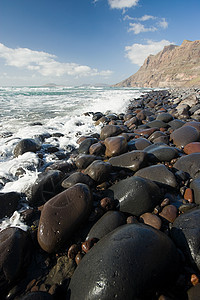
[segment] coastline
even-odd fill
[[[144,299],[165,299],[169,296],[173,299],[185,299],[199,284],[200,275],[199,254],[198,250],[200,223],[199,196],[200,126],[200,89],[196,88],[176,89],[150,91],[139,98],[131,101],[126,112],[103,114],[96,112],[91,113],[93,123],[101,127],[100,134],[94,133],[89,136],[80,136],[77,142],[78,147],[71,152],[70,157],[58,159],[56,163],[49,165],[40,176],[29,192],[28,199],[30,207],[21,213],[24,222],[30,228],[27,232],[17,229],[8,228],[0,233],[0,250],[3,254],[0,263],[2,275],[1,285],[4,297],[9,293],[9,299],[34,299],[34,292],[37,297],[41,294],[42,299],[86,299],[91,295],[96,300],[94,292],[98,284],[105,284],[99,279],[103,273],[107,283],[104,287],[99,289],[97,297],[101,299],[113,299],[113,294],[120,298],[128,299],[136,297]],[[4,214],[8,215],[15,211],[19,198],[18,192],[11,195],[1,194],[4,203]],[[25,151],[39,152],[37,142],[30,140],[17,145],[18,156]],[[18,262],[18,268],[8,263],[13,260]],[[190,231],[190,223],[197,229],[194,233]],[[119,247],[120,259],[115,252],[115,247]],[[113,284],[113,271],[118,273]],[[145,235],[145,241],[140,239],[140,233]],[[138,263],[134,263],[139,256],[143,257]],[[10,253],[4,253],[5,244]],[[186,242],[180,238],[184,232]],[[128,237],[129,242],[124,242],[124,236]],[[137,281],[137,286],[132,285],[133,280]],[[6,262],[7,273],[4,271]],[[155,251],[149,251],[152,246]],[[185,215],[189,221],[185,222]],[[124,280],[124,276],[131,280]],[[142,278],[142,283],[137,278]]]

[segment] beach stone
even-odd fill
[[[98,121],[102,116],[103,118],[103,114],[100,112],[95,112],[93,115],[92,120],[94,121]]]
[[[101,183],[107,180],[112,169],[112,165],[108,162],[105,162],[100,160],[97,160],[93,162],[85,169],[84,174],[88,175],[96,182],[100,184]]]
[[[171,121],[167,124],[171,127],[171,129],[175,130],[181,128],[185,123],[185,121],[177,119],[175,119]]]
[[[66,161],[57,161],[46,168],[45,171],[54,170],[58,170],[64,173],[68,173],[69,172],[73,169],[73,165],[70,163]]]
[[[177,157],[178,153],[176,149],[165,144],[161,143],[159,144],[155,144],[151,145],[143,150],[145,151],[143,152],[147,152],[149,157],[150,161],[155,162],[159,162],[170,161],[174,158]]]
[[[163,217],[163,218],[172,223],[174,222],[177,217],[178,213],[178,212],[177,208],[173,205],[169,205],[165,206],[162,210],[160,214],[159,212],[159,216]]]
[[[17,156],[21,155],[26,152],[36,152],[41,149],[41,144],[37,141],[33,139],[23,139],[19,142],[18,142],[14,149],[14,157],[19,157]]]
[[[148,137],[154,132],[159,130],[157,127],[155,128],[149,128],[143,129],[139,128],[134,130],[134,133],[138,134],[142,136]]]
[[[63,181],[62,182],[62,187],[66,189],[69,188],[78,183],[83,183],[89,186],[90,187],[92,187],[94,185],[94,181],[89,176],[84,174],[80,172],[75,172]]]
[[[137,124],[136,125],[138,124],[138,120],[137,117],[133,116],[135,117],[133,117],[125,122],[124,125],[130,128],[133,124]]]
[[[188,118],[189,116],[189,112],[190,106],[181,102],[181,103],[178,104],[176,108],[179,118]]]
[[[82,154],[89,154],[89,150],[91,145],[96,143],[99,141],[95,138],[87,138],[81,142],[78,149],[78,152]]]
[[[200,153],[200,142],[193,142],[188,144],[184,147],[184,151],[186,154],[199,153]]]
[[[174,168],[175,168],[184,172],[188,173],[192,178],[196,178],[200,176],[200,153],[194,153],[187,155],[183,156],[177,160],[178,161],[174,164]]]
[[[152,142],[157,143],[162,143],[169,144],[169,136],[168,135],[165,135],[161,136],[153,140],[155,141]]]
[[[173,120],[173,116],[170,114],[166,112],[165,112],[158,114],[158,115],[156,119],[164,122],[167,123]]]
[[[38,228],[38,242],[42,249],[49,253],[53,252],[60,248],[71,236],[76,229],[83,223],[88,216],[90,212],[92,203],[92,196],[90,190],[87,185],[83,184],[77,184],[72,187],[54,197],[47,202],[45,204],[42,211]]]
[[[167,124],[167,123],[157,119],[155,120],[154,120],[150,122],[149,121],[146,125],[151,128],[166,128],[170,126]]]
[[[31,292],[26,295],[22,298],[20,299],[23,300],[53,300],[53,296],[46,292],[42,291],[34,291],[36,292]]]
[[[70,259],[66,256],[63,256],[59,257],[56,264],[50,271],[44,283],[51,286],[55,284],[58,285],[62,285],[65,280],[71,278],[75,270],[76,266],[74,260]]]
[[[106,124],[110,121],[109,120],[106,116],[104,116],[102,117],[95,122],[95,126],[100,125],[102,122],[102,124]]]
[[[125,216],[120,212],[116,211],[108,211],[95,223],[89,232],[87,238],[87,240],[92,238],[96,238],[100,239],[104,237],[104,236],[118,227],[125,224],[126,222]]]
[[[96,143],[92,145],[91,145],[89,149],[89,153],[92,155],[103,155],[105,151],[105,146],[101,143]]]
[[[170,138],[177,147],[183,148],[188,144],[192,142],[195,142],[199,140],[200,136],[200,135],[197,129],[191,126],[184,126],[176,130],[171,133]]]
[[[105,143],[106,149],[105,155],[108,157],[116,156],[121,154],[127,151],[128,145],[126,140],[123,136],[119,136],[117,137],[110,137],[105,139]]]
[[[5,229],[0,232],[0,283],[1,295],[2,297],[3,290],[15,282],[18,278],[22,276],[26,270],[27,267],[30,262],[32,251],[31,252],[32,245],[30,237],[28,233],[18,228],[14,227],[10,227]]]
[[[145,109],[143,110],[142,110],[136,114],[136,117],[140,120],[145,120],[147,116],[151,116],[153,114],[150,110],[146,109]]]
[[[115,299],[125,299],[129,300],[141,298],[144,294],[148,295],[149,291],[174,280],[176,276],[179,265],[179,257],[175,246],[171,240],[163,233],[149,226],[141,224],[127,224],[117,228],[99,241],[83,258],[73,274],[69,287],[70,300],[81,299],[100,300]]]
[[[146,139],[141,137],[142,138],[138,138],[134,140],[131,140],[129,145],[129,143],[128,142],[128,146],[133,142],[134,142],[134,149],[131,150],[143,150],[152,144],[151,143],[151,142]]]
[[[156,131],[150,135],[148,139],[150,142],[154,142],[154,140],[161,136],[166,136],[166,134],[160,131]]]
[[[137,150],[136,150],[114,157],[110,158],[109,161],[110,164],[115,167],[119,167],[131,169],[132,171],[136,171],[140,169],[142,167],[146,165],[147,155],[147,153]]]
[[[200,209],[192,209],[190,211],[180,215],[174,222],[171,231],[171,236],[178,248],[180,248],[183,253],[188,261],[189,262],[190,262],[192,266],[196,266],[200,271]]]
[[[151,226],[156,229],[160,230],[162,225],[162,221],[161,220],[158,216],[148,212],[143,214],[140,217],[144,223],[145,224]]]
[[[106,138],[115,136],[119,135],[123,131],[121,127],[116,125],[107,125],[103,127],[100,134],[100,138],[101,140],[105,140]]]
[[[199,300],[200,298],[200,283],[198,283],[198,284],[192,287],[187,291],[188,299],[189,300]]]
[[[129,213],[136,216],[139,216],[144,213],[153,211],[154,207],[160,203],[161,199],[161,193],[159,188],[153,181],[136,176],[133,176],[126,179],[120,181],[110,187],[108,191],[109,191],[110,196],[119,201],[119,210],[123,212]]]
[[[184,199],[188,201],[189,203],[193,203],[193,190],[190,188],[186,188],[185,192],[184,193]]]
[[[175,188],[177,187],[177,183],[176,178],[172,172],[168,170],[168,169],[165,165],[161,164],[159,165],[155,165],[143,168],[138,171],[133,175],[135,176],[139,176],[143,178],[149,179],[156,182],[158,184],[165,185],[169,187]]]
[[[38,177],[36,181],[33,185],[28,196],[28,201],[30,205],[36,207],[36,206],[40,206],[42,205],[59,192],[60,192],[60,181],[61,181],[63,177],[63,173],[57,170],[49,170],[49,171],[41,173]]]
[[[186,123],[182,126],[191,126],[195,128],[200,132],[200,122],[195,121],[191,121]]]
[[[194,197],[194,201],[196,204],[200,204],[200,177],[199,177],[195,179],[190,183],[190,188],[192,189]]]
[[[16,212],[21,196],[19,193],[15,192],[9,192],[7,193],[0,193],[0,219],[4,218],[5,217],[11,217],[14,212],[15,210]]]
[[[101,159],[103,159],[94,155],[82,155],[78,157],[75,162],[77,168],[80,169],[84,169],[88,167],[93,161]]]

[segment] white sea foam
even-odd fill
[[[86,116],[82,113],[89,112],[95,112],[99,111],[103,113],[110,111],[114,113],[124,112],[130,100],[139,97],[144,90],[138,89],[118,89],[106,87],[63,87],[58,86],[54,87],[4,87],[0,88],[0,103],[1,101],[0,113],[0,192],[7,192],[14,191],[24,193],[35,181],[40,171],[39,167],[40,163],[38,156],[33,153],[26,153],[16,158],[13,155],[14,146],[23,138],[34,138],[42,135],[47,136],[58,132],[64,135],[60,137],[52,137],[46,138],[45,142],[64,150],[70,145],[77,147],[76,140],[79,135],[89,135],[95,132],[100,132],[100,126],[95,126],[91,120],[91,116]],[[25,230],[26,228],[20,220],[20,215],[16,212],[12,218],[3,220],[0,229],[6,228],[8,226],[18,226]],[[46,154],[44,155],[46,163],[56,160],[55,155]],[[41,125],[32,126],[29,124],[40,121]],[[17,176],[17,170],[23,170],[22,174]],[[42,149],[46,149],[44,144]]]

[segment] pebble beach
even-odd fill
[[[93,130],[90,134],[80,135],[77,121],[77,131],[72,133],[76,139],[76,147],[68,147],[67,156],[53,144],[48,144],[48,153],[58,153],[55,161],[44,164],[44,145],[46,139],[62,137],[62,133],[57,132],[52,136],[43,134],[35,138],[21,138],[15,145],[13,152],[15,159],[31,153],[42,171],[24,193],[10,191],[0,190],[0,220],[18,213],[22,227],[8,226],[0,232],[0,299],[5,300],[51,300],[109,300],[113,299],[126,300],[193,300],[200,299],[200,156],[200,88],[195,88],[151,90],[130,101],[125,111],[116,112],[114,107],[106,113],[95,111],[85,111],[84,116],[90,119]],[[17,168],[18,176],[23,180],[24,168]],[[16,212],[20,202],[25,202],[22,211]]]

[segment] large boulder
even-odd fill
[[[63,192],[57,195],[45,203],[44,207],[42,211],[38,228],[38,242],[42,249],[49,253],[53,252],[57,250],[70,238],[73,233],[85,220],[88,216],[90,212],[92,203],[92,198],[90,190],[88,186],[80,183],[75,185]]]
[[[69,287],[69,300],[84,299],[96,300],[118,299],[131,300],[141,298],[144,294],[149,295],[150,291],[168,283],[175,278],[179,267],[179,258],[176,247],[173,243],[164,233],[143,224],[127,224],[117,228],[99,241],[84,257],[73,274]]]
[[[112,169],[112,165],[110,163],[99,160],[96,160],[90,164],[85,170],[84,172],[85,174],[90,176],[94,181],[100,184],[101,183],[107,180],[109,176]]]
[[[196,178],[199,177],[200,173],[200,153],[194,153],[189,155],[183,156],[177,160],[178,161],[174,164],[174,168],[175,168],[184,172],[188,173],[192,178]]]
[[[144,151],[135,150],[132,151],[124,154],[118,155],[120,156],[113,157],[109,159],[109,163],[113,166],[118,167],[127,168],[132,170],[135,171],[139,170],[141,167],[145,166],[147,158],[147,153],[143,152]]]
[[[170,137],[174,144],[178,147],[183,148],[188,144],[192,142],[200,141],[199,140],[200,136],[199,132],[195,127],[189,126],[184,126],[178,129],[177,129],[171,133]]]
[[[21,155],[26,152],[34,152],[38,151],[41,147],[41,143],[40,145],[39,141],[32,139],[22,139],[22,140],[18,142],[14,149],[14,156],[17,157],[20,155]]]

